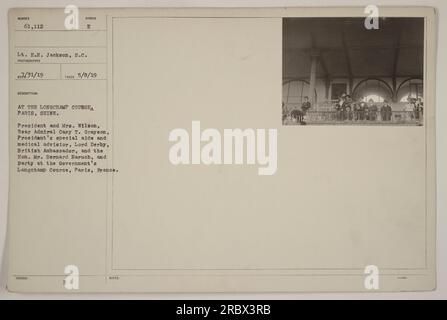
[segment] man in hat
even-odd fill
[[[373,99],[370,99],[368,103],[369,115],[369,120],[372,121],[376,121],[377,117],[378,108]]]
[[[380,111],[381,121],[387,121],[387,109],[386,111],[387,100],[385,100],[381,108],[380,107]]]
[[[360,119],[360,104],[359,102],[355,102],[351,105],[353,106],[354,119],[355,121],[359,121]]]
[[[389,102],[390,101],[386,101],[386,121],[391,121],[392,119],[392,115],[393,111],[391,106]]]
[[[351,96],[350,95],[346,95],[345,103],[344,104],[342,108],[343,110],[343,120],[352,120],[352,110],[353,100]]]
[[[350,121],[353,121],[354,117],[353,109],[352,108],[353,104],[351,104],[347,106],[346,111],[346,119]]]
[[[406,119],[407,117],[408,121],[412,121],[414,118],[414,110],[415,106],[413,98],[409,97],[407,99],[407,103],[404,110],[406,114]]]
[[[304,103],[303,101],[302,106],[301,108],[304,113],[308,113],[306,112],[312,107],[308,96],[305,96],[304,99]]]
[[[338,121],[342,121],[343,117],[343,108],[346,102],[346,97],[347,95],[345,93],[340,96],[339,100],[335,106],[336,114],[336,120]]]
[[[364,120],[369,121],[370,119],[370,110],[369,106],[370,106],[369,104],[365,102],[364,105]]]
[[[422,100],[420,97],[416,99],[413,99],[414,111],[414,115],[415,119],[420,120],[422,116],[423,105]]]
[[[392,115],[392,109],[390,105],[388,100],[384,100],[384,104],[382,106],[380,110],[381,116],[382,121],[389,122],[387,121],[391,121]]]
[[[360,105],[360,120],[363,121],[366,119],[367,105],[365,102],[361,102]]]

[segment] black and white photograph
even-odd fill
[[[422,126],[424,122],[424,18],[378,18],[376,28],[367,27],[364,18],[284,18],[283,23],[283,86],[282,119],[283,125],[338,125],[379,126]]]

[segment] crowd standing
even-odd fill
[[[413,121],[423,119],[424,105],[422,98],[416,98],[408,97],[406,106],[403,111],[393,112],[393,108],[388,100],[384,100],[383,103],[377,103],[371,99],[367,102],[362,100],[358,101],[354,100],[349,94],[342,94],[336,102],[332,106],[332,111],[327,112],[328,115],[327,120],[331,120],[343,122],[349,121],[356,122],[373,122],[378,121],[385,122],[392,122],[394,117],[401,119]],[[304,101],[300,107],[288,112],[283,102],[283,122],[297,123],[302,125],[306,125],[306,116],[312,107],[308,97],[304,97]]]

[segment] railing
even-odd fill
[[[394,111],[390,114],[382,114],[379,110],[378,112],[346,111],[313,111],[309,110],[304,116],[301,122],[308,124],[344,124],[348,125],[361,124],[379,124],[383,125],[390,124],[413,125],[423,125],[423,113],[414,111]],[[294,124],[295,120],[289,116],[284,122],[287,124]]]

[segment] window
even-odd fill
[[[384,102],[384,100],[391,101],[393,96],[392,90],[388,84],[384,81],[380,79],[367,79],[362,81],[356,86],[354,91],[353,96],[355,100],[368,102],[371,98],[374,102],[379,103]]]
[[[333,83],[331,87],[331,98],[332,100],[336,100],[340,98],[342,95],[347,93],[347,84],[345,83]]]
[[[306,81],[300,80],[292,80],[294,81],[286,82],[283,86],[283,92],[284,104],[289,108],[293,108],[300,107],[304,101],[304,97],[309,96],[309,85]],[[314,101],[317,101],[317,95],[315,90],[314,95]]]
[[[420,97],[415,94],[409,94],[401,98],[400,102],[403,103],[407,103],[409,98],[417,99]]]
[[[384,102],[385,99],[381,96],[376,94],[372,94],[370,95],[366,96],[361,100],[368,103],[371,99],[372,100],[376,103],[380,103]]]
[[[408,98],[415,98],[413,99],[423,98],[423,89],[424,91],[423,81],[418,79],[411,79],[404,82],[402,83],[399,89],[398,94],[398,101],[405,103],[408,101]]]

